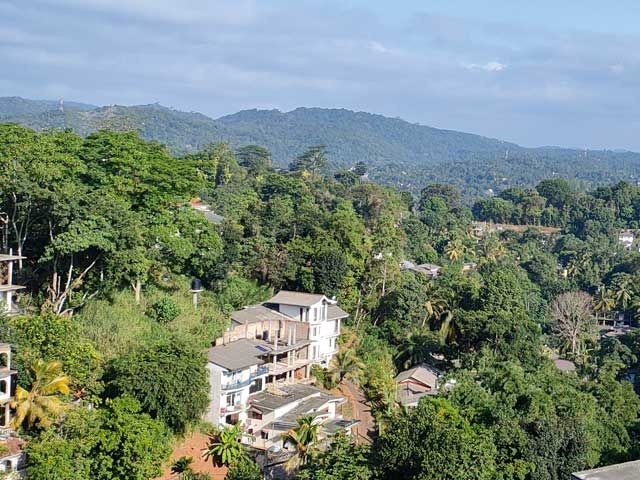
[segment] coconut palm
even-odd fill
[[[357,381],[364,368],[362,361],[358,358],[352,349],[345,349],[338,352],[332,359],[331,373],[335,378],[338,384],[342,384],[344,380]]]
[[[614,300],[612,292],[603,285],[600,285],[597,290],[594,299],[594,309],[596,312],[596,314],[600,314],[605,315],[613,309],[615,305],[615,300]]]
[[[425,310],[425,316],[423,317],[422,326],[423,330],[427,324],[434,319],[439,319],[443,312],[446,307],[446,302],[442,299],[437,297],[433,297],[425,302],[423,306]]]
[[[445,248],[445,253],[450,261],[454,262],[460,259],[464,253],[465,248],[461,240],[457,239],[453,239],[455,240],[450,240],[447,244]]]
[[[29,427],[37,426],[44,427],[51,425],[64,411],[66,404],[60,396],[69,394],[69,378],[62,372],[62,363],[58,361],[50,361],[36,360],[31,367],[33,381],[29,391],[17,386],[15,397],[10,406],[16,410],[12,422],[13,428],[18,428],[25,424]]]
[[[202,456],[207,460],[211,459],[213,464],[219,466],[230,466],[247,457],[247,453],[245,447],[240,442],[242,435],[242,430],[239,424],[235,424],[209,434],[207,446],[202,452]]]
[[[315,421],[314,416],[308,415],[297,418],[297,427],[288,430],[282,437],[283,444],[288,447],[293,447],[295,451],[293,455],[285,464],[285,469],[290,472],[295,471],[302,465],[308,461],[310,455],[318,444],[321,432],[321,425]]]
[[[614,288],[613,292],[613,296],[618,305],[621,306],[622,310],[626,310],[631,300],[633,293],[631,289],[631,284],[628,279],[624,279],[624,280],[617,282]]]

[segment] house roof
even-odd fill
[[[327,318],[330,320],[342,318],[345,318],[349,316],[349,314],[336,305],[329,305],[327,311]]]
[[[399,373],[394,380],[398,383],[409,380],[414,380],[430,387],[435,387],[437,383],[438,377],[442,374],[438,370],[425,364],[419,365]]]
[[[21,453],[23,447],[26,443],[26,441],[20,438],[16,437],[9,437],[4,440],[0,441],[0,446],[6,447],[6,453],[0,454],[0,458],[4,458],[16,455]]]
[[[633,461],[620,464],[612,465],[575,473],[573,473],[573,478],[579,480],[636,480],[640,478],[640,461]]]
[[[262,365],[265,361],[258,357],[265,353],[262,348],[252,341],[244,339],[241,339],[224,345],[213,347],[208,350],[208,361],[231,371],[240,370],[255,365]]]
[[[574,372],[576,371],[576,367],[575,363],[569,360],[557,358],[553,360],[553,361],[556,367],[561,371],[566,373],[569,372]]]
[[[282,290],[273,297],[265,302],[271,304],[281,304],[297,306],[310,306],[328,298],[321,294],[315,294]]]
[[[231,314],[231,318],[238,323],[243,324],[247,324],[265,321],[270,321],[291,320],[291,318],[281,313],[267,307],[261,304],[246,306],[243,310],[236,311]]]
[[[340,401],[341,399],[328,394],[312,386],[300,384],[293,384],[280,386],[277,393],[266,390],[262,392],[255,394],[250,400],[251,407],[263,412],[270,412],[278,409],[292,403],[297,402],[306,398],[316,396],[325,399],[323,403],[330,401]]]

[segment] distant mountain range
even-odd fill
[[[626,151],[587,151],[556,147],[527,148],[499,140],[461,132],[433,128],[379,115],[342,109],[298,108],[290,112],[274,110],[248,110],[215,119],[199,113],[178,111],[157,104],[134,106],[112,106],[98,107],[81,103],[32,100],[15,97],[0,97],[0,122],[15,122],[39,130],[50,128],[70,128],[82,135],[101,129],[137,130],[143,138],[164,143],[176,154],[195,151],[211,142],[228,141],[234,147],[250,144],[263,145],[272,152],[275,166],[285,166],[308,146],[322,144],[326,145],[332,169],[347,168],[362,160],[369,166],[371,179],[416,191],[427,183],[437,181],[457,184],[469,198],[516,185],[529,186],[544,178],[559,176],[571,178],[578,187],[587,188],[593,185],[621,180],[636,181],[640,174],[640,154]]]

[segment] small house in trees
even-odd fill
[[[397,402],[404,406],[411,407],[415,407],[423,396],[437,394],[440,380],[442,376],[442,372],[426,364],[420,364],[398,374],[395,379],[397,387],[397,394],[396,398]]]
[[[224,217],[214,212],[211,206],[205,203],[199,198],[196,198],[189,201],[189,206],[195,210],[201,213],[212,223],[217,225],[223,223]]]
[[[640,461],[632,461],[630,462],[616,464],[585,471],[577,472],[572,474],[572,480],[635,480],[640,479]]]
[[[24,286],[13,284],[14,268],[15,262],[20,261],[26,257],[10,254],[0,254],[0,281],[1,307],[3,312],[10,315],[19,313],[19,309],[14,302],[16,292],[25,288]]]
[[[619,243],[626,249],[629,250],[632,248],[636,239],[636,233],[632,230],[622,230],[619,232],[618,239]]]
[[[442,267],[434,264],[428,263],[416,265],[417,264],[407,260],[405,260],[400,263],[400,270],[406,270],[425,275],[432,279],[437,277],[440,272]]]

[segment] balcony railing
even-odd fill
[[[221,389],[224,391],[235,390],[243,388],[249,386],[252,382],[253,378],[248,378],[250,379],[243,380],[239,380],[234,382],[223,384],[221,385]]]
[[[242,411],[245,407],[245,404],[235,404],[237,405],[232,405],[220,408],[220,414],[223,415],[235,413]]]
[[[266,367],[258,367],[256,371],[251,373],[251,379],[255,379],[256,378],[267,374],[268,372],[268,368]]]

